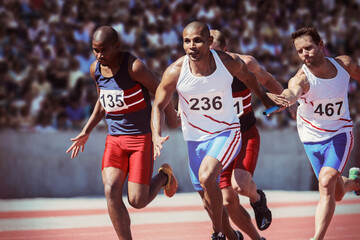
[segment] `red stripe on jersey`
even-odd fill
[[[245,112],[242,114],[247,114],[253,111],[254,110],[250,107],[245,108],[243,111]]]
[[[251,104],[251,91],[248,89],[245,90],[237,92],[233,92],[232,95],[234,98],[238,97],[242,97],[243,99],[242,103],[243,107],[243,114],[248,114],[248,113],[253,111]]]
[[[349,119],[344,119],[342,118],[338,120],[340,120],[350,122],[353,120]]]
[[[302,120],[307,123],[314,128],[321,131],[330,132],[336,132],[340,129],[334,130],[323,129],[315,126],[310,122],[306,120],[302,117],[301,118]],[[353,125],[345,125],[347,126],[343,126],[342,128],[347,127],[353,127]]]
[[[124,90],[124,96],[129,96],[139,91],[140,89],[141,91],[141,86],[138,82],[135,86],[129,89]]]
[[[246,104],[242,103],[244,104],[243,107],[244,107],[243,110],[244,113],[242,114],[247,114],[253,111],[251,103]]]
[[[243,99],[243,105],[244,109],[251,107],[251,97],[247,97],[249,98]]]
[[[235,123],[238,125],[231,127],[230,127],[226,129],[220,131],[212,132],[205,130],[193,124],[188,121],[188,125],[192,126],[192,127],[197,129],[208,134],[214,134],[229,130],[239,128],[239,123]],[[188,120],[188,117],[184,112],[182,113],[186,116],[187,120]]]
[[[129,93],[128,91],[124,91],[124,99],[126,104],[130,105],[134,103],[139,101],[139,100],[143,98],[142,89],[140,88],[141,89],[137,89],[137,91]]]
[[[230,126],[235,124],[236,125],[239,123],[237,122],[233,123],[229,123],[222,121],[217,120],[207,115],[204,115],[204,117],[208,118],[213,121],[218,123],[222,123],[227,125]]]
[[[135,86],[129,89],[124,90],[124,101],[128,108],[120,111],[111,112],[107,112],[107,113],[112,115],[121,114],[125,114],[133,112],[139,111],[146,108],[146,102],[144,98],[143,92],[140,84],[136,84]]]
[[[251,91],[248,89],[245,90],[237,92],[233,92],[232,95],[234,97],[245,97],[250,94],[251,94]]]
[[[178,93],[184,100],[188,105],[189,103],[186,99],[186,98],[181,95],[182,94]]]
[[[222,123],[227,125],[230,126],[236,124],[234,125],[238,125],[238,122],[234,123],[229,123],[222,121],[217,120],[207,115],[202,115],[207,118],[208,118],[213,121],[218,123]],[[187,104],[189,104],[187,100],[186,102],[186,99],[180,94],[179,94],[184,100]],[[186,117],[188,116],[184,113],[184,114]],[[190,125],[190,122],[189,123]]]

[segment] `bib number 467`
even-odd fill
[[[314,105],[314,114],[315,118],[321,119],[334,120],[338,119],[344,115],[345,109],[343,105],[343,99],[339,100],[339,99],[332,101],[331,102],[331,99],[326,102],[325,101],[317,102]]]

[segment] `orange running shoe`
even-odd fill
[[[158,171],[158,172],[162,171],[164,173],[168,176],[168,180],[166,184],[163,186],[164,192],[167,197],[172,197],[176,192],[178,188],[178,183],[173,173],[173,171],[170,165],[166,163],[162,164]]]

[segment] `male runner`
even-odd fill
[[[315,215],[315,232],[313,240],[323,240],[334,213],[336,202],[341,200],[346,192],[352,190],[360,195],[360,175],[358,167],[350,170],[350,178],[341,175],[354,144],[353,131],[352,133],[353,123],[350,117],[347,94],[350,77],[360,82],[360,66],[347,55],[338,56],[334,58],[326,57],[323,50],[324,45],[316,29],[312,27],[303,27],[292,34],[292,39],[298,55],[304,64],[298,71],[294,77],[289,80],[288,87],[279,95],[274,97],[274,101],[281,105],[286,107],[298,101],[300,105],[297,112],[297,123],[298,133],[314,171],[317,176],[320,196]],[[285,100],[289,102],[285,104],[279,102]]]
[[[219,175],[232,161],[239,151],[241,133],[238,119],[233,108],[233,101],[231,91],[233,76],[243,80],[268,108],[273,104],[259,86],[255,76],[247,70],[246,64],[238,57],[219,51],[209,50],[213,39],[206,24],[199,22],[192,22],[186,26],[183,32],[183,46],[186,54],[168,67],[165,72],[156,93],[152,114],[152,125],[155,156],[159,155],[163,144],[169,137],[161,137],[161,120],[164,108],[171,99],[175,90],[178,91],[183,134],[188,144],[189,163],[191,179],[196,190],[202,198],[204,206],[212,220],[213,230],[212,239],[238,239],[243,239],[241,232],[232,230],[222,201],[222,197],[218,182]]]
[[[153,147],[150,123],[151,111],[150,92],[154,94],[159,83],[157,77],[138,59],[129,53],[120,51],[120,44],[117,33],[113,28],[106,26],[101,26],[94,32],[92,40],[93,51],[97,59],[90,67],[90,72],[96,84],[99,97],[92,114],[86,125],[78,136],[72,139],[73,143],[66,153],[72,151],[71,158],[77,157],[79,150],[83,151],[90,133],[104,116],[108,125],[108,131],[102,163],[102,176],[109,214],[113,225],[119,239],[124,240],[131,240],[130,217],[122,199],[123,187],[128,175],[128,202],[135,208],[143,208],[155,198],[162,186],[166,196],[173,197],[178,187],[176,179],[169,164],[163,164],[155,177],[151,179],[153,170]],[[166,110],[168,119],[171,127],[177,127],[176,113],[171,103]]]

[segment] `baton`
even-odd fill
[[[263,112],[263,115],[269,116],[270,114],[278,110],[279,109],[281,108],[278,106],[274,106],[272,107],[271,107],[267,109]]]

